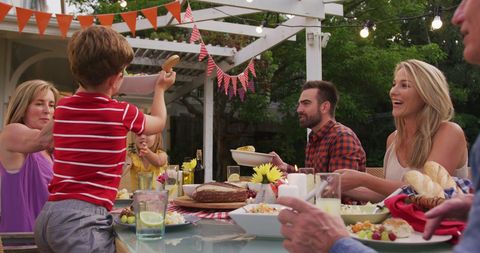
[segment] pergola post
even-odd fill
[[[317,19],[313,18],[307,18],[306,21],[307,28],[306,29],[306,80],[322,80],[322,62],[321,31],[321,21]]]
[[[204,182],[209,182],[213,180],[213,122],[214,112],[213,108],[214,104],[214,87],[213,78],[206,76],[204,83],[204,97],[203,130],[203,159],[205,172],[204,177]]]

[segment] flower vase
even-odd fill
[[[258,204],[259,203],[267,203],[272,204],[276,202],[276,197],[272,187],[275,187],[271,184],[261,184],[259,189],[256,195],[254,203]]]

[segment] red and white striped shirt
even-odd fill
[[[55,149],[53,154],[54,160],[54,176],[49,186],[50,196],[48,201],[55,201],[69,199],[77,199],[105,207],[110,211],[116,196],[121,177],[122,167],[125,161],[126,153],[126,137],[129,130],[140,135],[144,130],[145,122],[145,116],[137,107],[123,102],[119,102],[102,94],[94,93],[79,92],[74,95],[60,100],[54,114],[54,125],[53,132]]]

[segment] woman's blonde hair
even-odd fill
[[[24,124],[24,117],[29,106],[32,101],[40,94],[46,93],[49,89],[54,94],[55,106],[59,98],[59,93],[52,83],[42,80],[31,80],[21,83],[16,89],[10,100],[7,111],[4,123],[5,126],[12,123],[20,123]]]
[[[441,71],[432,65],[418,60],[411,59],[399,63],[395,69],[395,74],[402,68],[412,77],[415,82],[415,88],[421,98],[425,104],[417,115],[416,119],[418,128],[415,135],[411,153],[408,162],[408,166],[414,168],[422,168],[432,148],[432,144],[433,138],[442,122],[448,121],[452,119],[454,115],[454,108],[449,93],[448,84],[445,77]],[[398,136],[396,144],[397,150],[404,143],[406,135],[405,124],[405,119],[400,117],[395,117],[395,122]]]

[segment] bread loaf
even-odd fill
[[[444,198],[444,192],[442,187],[437,183],[432,181],[432,179],[428,176],[423,174],[416,170],[410,170],[404,174],[403,181],[407,183],[412,186],[415,191],[420,195],[423,195],[427,197],[437,197]]]
[[[446,200],[443,198],[437,198],[439,197],[430,198],[423,196],[409,196],[407,200],[405,201],[408,203],[412,203],[418,207],[422,209],[427,210],[431,209],[444,202]]]
[[[244,202],[247,198],[247,190],[238,186],[226,183],[215,182],[206,183],[201,185],[196,188],[191,197],[198,202],[218,203],[223,202]]]
[[[427,161],[424,166],[424,173],[429,176],[432,180],[433,181],[437,183],[444,189],[448,188],[452,188],[456,189],[457,186],[455,182],[446,169],[441,165],[433,161]]]

